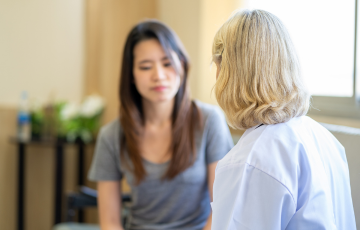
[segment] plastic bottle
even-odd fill
[[[21,99],[20,101],[17,120],[18,122],[18,133],[17,133],[19,141],[21,141],[25,142],[30,140],[31,138],[31,125],[30,118],[29,105],[27,92],[23,91],[21,95]]]

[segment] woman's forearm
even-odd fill
[[[111,225],[113,226],[107,225],[109,226],[103,226],[105,227],[101,226],[101,230],[124,230],[124,228],[122,226],[118,225]]]
[[[215,178],[215,172],[216,166],[218,162],[217,161],[208,165],[208,186],[210,198],[211,203],[213,200],[213,186]],[[204,226],[203,230],[211,230],[212,218],[212,212],[211,212],[208,218],[205,227]]]
[[[211,230],[212,217],[212,213],[211,213],[208,218],[205,226],[203,229],[204,230]]]
[[[123,227],[121,225],[121,199],[120,201],[121,193],[121,186],[120,181],[98,181],[98,202],[99,218],[100,222],[101,230],[123,230]]]

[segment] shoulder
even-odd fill
[[[301,133],[300,128],[308,126],[302,117],[299,118],[294,118],[287,122],[271,125],[264,125],[254,130],[246,136],[243,144],[248,148],[248,154],[247,163],[267,173],[272,174],[277,178],[283,173],[296,169],[300,156],[304,151],[304,144],[299,135]]]
[[[99,138],[101,141],[105,141],[109,143],[118,143],[120,135],[122,131],[121,125],[119,121],[119,119],[116,119],[110,122],[105,125],[100,129]]]
[[[201,112],[203,118],[205,122],[205,123],[209,120],[213,120],[220,119],[225,121],[225,117],[224,114],[218,106],[209,104],[196,100],[194,100],[194,102]]]
[[[198,101],[195,102],[202,114],[202,122],[203,126],[201,134],[201,142],[197,142],[203,151],[206,155],[206,160],[207,164],[214,163],[212,162],[218,161],[226,155],[233,146],[233,142],[226,120],[224,115],[221,110],[217,106],[203,103]]]
[[[218,164],[217,171],[222,173],[234,170],[239,172],[244,171],[244,167],[252,167],[260,172],[263,176],[272,178],[285,186],[294,198],[298,197],[298,179],[302,176],[311,176],[313,172],[319,173],[318,169],[323,167],[323,158],[338,159],[335,139],[332,134],[318,123],[310,118],[305,116],[294,118],[287,122],[271,125],[264,125],[257,128],[254,127],[247,130],[236,145]]]
[[[297,172],[298,160],[304,151],[302,140],[298,136],[297,132],[299,126],[303,125],[302,118],[294,118],[288,122],[271,125],[264,125],[257,128],[255,127],[248,129],[243,135],[239,141],[235,146],[219,163],[218,168],[229,167],[233,165],[249,165],[259,170],[265,174],[273,178],[289,188],[293,187],[293,184],[297,177]]]

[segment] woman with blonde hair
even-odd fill
[[[245,10],[234,13],[215,35],[213,46],[213,55],[217,68],[217,79],[215,87],[215,93],[219,104],[225,112],[228,122],[235,129],[247,129],[236,146],[218,163],[215,176],[212,207],[213,211],[212,230],[236,229],[253,230],[277,229],[342,229],[351,230],[356,229],[351,194],[347,160],[343,146],[323,127],[305,115],[308,111],[310,96],[302,80],[296,52],[286,29],[280,20],[270,13],[260,10]]]

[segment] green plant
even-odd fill
[[[89,95],[80,106],[74,103],[66,103],[58,106],[57,115],[59,123],[58,128],[58,135],[66,138],[70,142],[74,142],[78,138],[85,142],[89,142],[92,141],[98,130],[100,125],[100,121],[104,108],[104,104],[102,98],[98,96],[94,95]]]

